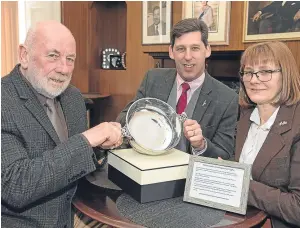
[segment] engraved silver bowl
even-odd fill
[[[143,98],[134,102],[129,109],[126,116],[126,125],[122,129],[122,135],[130,139],[130,144],[137,152],[150,155],[157,155],[165,153],[174,148],[178,143],[180,139],[182,131],[182,124],[187,118],[185,113],[178,115],[174,109],[168,104],[156,98]]]

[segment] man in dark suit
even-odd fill
[[[160,15],[160,8],[161,7],[157,6],[153,8],[153,24],[148,27],[148,31],[147,35],[149,36],[166,35],[166,23],[162,21],[161,22]]]
[[[256,13],[253,17],[253,22],[259,21],[259,33],[261,34],[270,33],[274,33],[291,32],[298,29],[300,21],[298,16],[300,9],[300,1],[275,1],[270,4],[266,6]]]
[[[124,109],[119,115],[117,119],[123,126],[125,124],[126,114],[132,103],[140,98],[151,97],[157,98],[168,103],[179,113],[186,112],[189,118],[184,124],[184,135],[177,146],[177,148],[188,153],[210,157],[228,159],[233,155],[234,149],[234,141],[235,129],[238,113],[238,98],[235,92],[220,82],[211,77],[205,70],[205,59],[209,57],[212,52],[208,43],[208,29],[206,23],[198,19],[186,19],[177,23],[174,27],[171,34],[171,44],[169,48],[169,56],[176,61],[176,69],[153,69],[148,71],[135,97]]]
[[[76,46],[74,38],[69,30],[59,22],[50,21],[39,23],[29,30],[25,43],[19,47],[19,64],[5,77],[1,81],[1,100],[2,104],[1,117],[1,192],[1,227],[27,228],[38,227],[73,227],[73,218],[71,211],[71,202],[75,193],[78,179],[95,170],[97,162],[93,148],[99,146],[103,148],[118,147],[122,142],[120,124],[116,123],[102,123],[93,128],[87,130],[87,123],[85,103],[78,89],[69,85],[74,67],[76,55]]]

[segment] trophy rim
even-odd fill
[[[172,149],[177,145],[180,140],[182,133],[182,126],[183,125],[179,124],[180,130],[180,135],[181,136],[177,137],[176,141],[167,146],[167,148],[163,150],[154,150],[146,148],[145,148],[137,143],[132,135],[128,126],[129,126],[129,120],[128,122],[129,116],[129,114],[132,108],[135,104],[140,102],[144,100],[154,100],[163,105],[164,105],[170,109],[176,116],[177,121],[179,121],[180,123],[179,116],[173,108],[168,103],[156,98],[148,97],[144,98],[139,99],[132,103],[132,104],[129,108],[126,114],[126,126],[130,135],[132,139],[129,142],[130,144],[133,148],[137,146],[136,145],[141,148],[136,148],[136,150],[141,150],[143,151],[139,153],[146,153],[144,152],[145,150],[147,154],[156,155],[162,154],[167,152]],[[134,141],[134,146],[132,145],[131,141]],[[159,113],[157,113],[160,115],[163,115]]]

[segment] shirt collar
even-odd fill
[[[157,27],[158,30],[160,30],[161,24],[160,22],[159,24],[155,25],[155,29]]]
[[[37,97],[41,104],[45,105],[47,100],[53,100],[55,104],[56,100],[57,99],[54,99],[48,98],[41,94],[37,93],[36,92]]]
[[[177,91],[179,91],[181,87],[180,87],[182,83],[186,82],[187,83],[191,86],[190,87],[191,91],[194,91],[201,86],[202,86],[203,83],[205,78],[205,72],[203,72],[203,74],[199,77],[192,81],[188,82],[184,81],[179,75],[178,72],[176,77],[177,85]]]
[[[270,130],[272,126],[275,121],[277,114],[280,108],[280,105],[273,113],[269,119],[264,124],[260,126],[261,129],[266,130]],[[258,108],[256,107],[251,114],[250,118],[250,122],[251,121],[257,125],[259,126],[260,124],[260,118],[258,110]]]

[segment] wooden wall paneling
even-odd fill
[[[82,65],[82,71],[88,72],[90,78],[80,77],[75,77],[76,86],[90,90],[89,92],[109,93],[111,96],[105,107],[105,111],[104,120],[109,121],[114,120],[127,103],[134,97],[139,86],[147,70],[154,67],[154,59],[148,54],[151,52],[168,52],[168,45],[154,45],[142,46],[142,1],[127,1],[127,7],[126,18],[127,22],[126,31],[126,48],[127,56],[126,58],[127,70],[103,70],[98,67],[100,64],[97,58],[102,39],[106,39],[106,32],[95,32],[95,28],[101,29],[100,24],[97,28],[95,22],[99,19],[95,7],[89,8],[86,7],[93,2],[63,2],[63,5],[69,5],[64,9],[68,24],[66,24],[72,31],[76,33],[76,41],[80,43],[78,63]],[[212,51],[226,51],[243,50],[248,47],[252,43],[242,43],[243,31],[243,22],[244,2],[237,2],[233,1],[231,10],[230,39],[230,44],[227,46],[213,46]],[[297,63],[300,69],[300,41],[288,41],[287,44],[296,58]],[[173,24],[177,22],[181,19],[182,11],[182,2],[173,2]],[[80,21],[91,20],[90,26],[87,26],[87,22],[81,22]],[[79,72],[77,64],[75,69]],[[90,67],[86,66],[90,62]]]
[[[91,48],[90,54],[91,59],[90,64],[90,69],[100,69],[101,64],[100,59],[101,52],[99,42],[101,42],[101,39],[103,35],[104,37],[104,32],[103,34],[98,30],[99,28],[98,23],[100,23],[98,17],[98,10],[96,6],[92,4],[94,3],[93,2],[90,2],[90,15],[91,19],[90,28],[90,38],[91,44],[90,48]],[[94,84],[93,80],[90,80],[90,88],[93,88],[93,84]]]
[[[62,23],[67,27],[68,27],[74,36],[76,41],[77,54],[75,63],[75,67],[71,83],[79,89],[83,93],[89,92],[89,71],[90,51],[89,28],[90,21],[89,12],[89,2],[73,1],[62,1],[61,4],[62,8],[61,13],[62,11]]]
[[[300,71],[300,41],[288,41],[286,42],[285,42],[289,47],[295,58],[299,71]]]
[[[116,71],[106,71],[99,74],[100,91],[104,93],[109,92],[112,96],[111,102],[107,108],[108,110],[105,117],[106,120],[114,120],[119,113],[124,107],[134,96],[147,70],[153,68],[154,64],[154,59],[146,52],[168,52],[168,45],[151,45],[145,46],[141,45],[142,41],[142,20],[138,18],[142,18],[142,2],[127,2],[127,39],[126,43],[127,55],[127,70],[122,72]],[[240,13],[244,6],[242,2],[232,2],[230,36],[230,45],[226,46],[215,46],[211,48],[215,51],[220,50],[228,51],[229,50],[244,50],[245,46],[249,46],[251,44],[244,44],[242,41],[243,15]],[[182,2],[173,2],[173,24],[181,20],[181,12]]]
[[[230,23],[229,44],[230,45],[224,45],[212,46],[212,51],[220,51],[239,50],[244,50],[244,45],[242,41],[243,35],[243,18],[244,6],[244,2],[238,1],[231,1]]]
[[[89,88],[91,92],[96,92],[110,94],[110,98],[102,102],[99,112],[104,116],[104,121],[114,121],[117,115],[116,107],[120,107],[124,102],[122,103],[124,96],[119,95],[129,87],[126,84],[126,70],[109,70],[101,69],[102,57],[102,51],[106,48],[117,48],[122,53],[126,51],[126,41],[127,7],[126,2],[90,2],[91,6],[90,9],[91,23],[90,27],[91,51],[91,59],[89,73]]]
[[[229,51],[244,50],[248,47],[254,43],[243,43],[243,30],[244,8],[244,1],[231,1],[230,28],[229,41],[229,45],[224,45],[212,46],[212,51]],[[288,45],[296,59],[297,63],[300,69],[300,51],[299,44],[300,46],[300,41],[286,41],[285,43]],[[182,15],[182,2],[173,2],[173,22],[175,23],[181,19]],[[149,46],[143,46],[143,51],[147,53],[154,52],[168,52],[168,45],[160,45],[162,46],[154,45]]]
[[[127,70],[97,70],[93,72],[94,76],[92,77],[99,77],[99,90],[102,94],[103,90],[111,94],[110,103],[106,106],[107,110],[105,113],[105,120],[108,121],[115,120],[118,114],[135,95],[136,91],[140,84],[147,70],[153,66],[153,58],[147,54],[143,53],[141,43],[141,21],[142,15],[141,17],[142,2],[126,2],[127,6],[127,18],[126,41],[126,60]]]
[[[244,7],[244,2],[236,1],[232,1],[231,3],[230,26],[229,45],[224,45],[212,46],[212,50],[215,51],[244,50],[244,44],[242,43],[243,27],[243,15]],[[182,19],[182,2],[173,2],[173,25]],[[147,46],[143,46],[143,51],[147,53],[152,52],[168,52],[168,49],[169,45],[149,45]]]
[[[102,81],[100,80],[104,80],[105,85],[106,84],[108,85],[102,89],[101,94],[109,94],[109,84],[106,82],[104,77],[99,77],[100,73],[99,74],[100,70],[98,69],[94,69],[90,68],[89,71],[89,92],[95,93],[98,92],[100,93],[100,84],[104,83]]]
[[[102,59],[102,51],[106,48],[116,48],[122,53],[126,51],[126,4],[124,1],[114,2],[103,2],[92,2],[90,11],[91,17],[91,31],[90,35],[91,39],[91,50],[92,54],[91,63],[91,68],[101,69]]]

